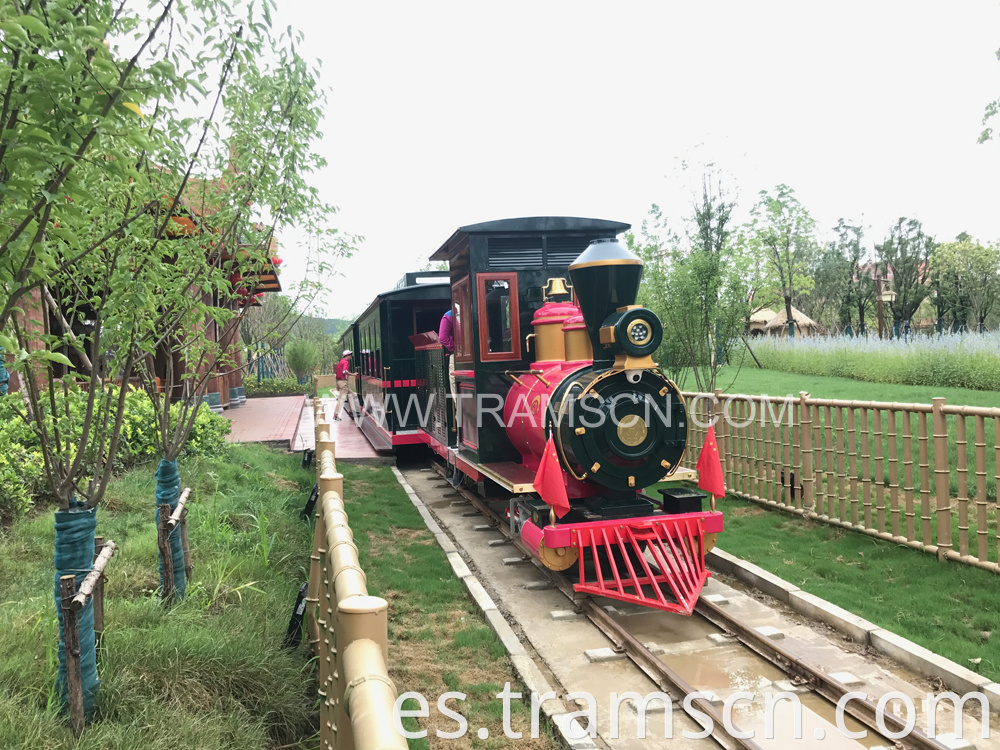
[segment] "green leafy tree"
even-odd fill
[[[1000,111],[1000,98],[987,103],[982,122],[984,127],[979,137],[979,142],[982,143],[991,139],[994,135],[994,131],[990,124]],[[996,52],[997,59],[1000,60],[1000,48]]]
[[[633,244],[647,265],[641,300],[660,316],[665,328],[664,342],[658,355],[670,375],[682,383],[690,372],[699,391],[714,391],[720,368],[726,364],[745,330],[750,311],[747,290],[747,264],[732,241],[731,218],[735,202],[725,193],[714,174],[704,174],[700,198],[693,206],[684,240],[668,230],[658,207],[653,206],[654,232],[644,223],[642,241]]]
[[[1000,294],[1000,246],[980,244],[967,235],[961,235],[955,242],[943,243],[934,248],[930,257],[932,274],[946,282],[937,284],[936,288],[944,299],[960,299],[970,314],[977,331],[984,332],[986,319]]]
[[[113,386],[112,379],[128,380],[135,361],[134,348],[144,335],[129,308],[144,305],[148,291],[135,283],[135,271],[143,265],[130,236],[153,228],[158,203],[146,189],[148,164],[154,146],[136,103],[155,93],[180,101],[190,89],[164,57],[174,2],[168,1],[151,17],[143,7],[51,1],[5,4],[0,9],[4,66],[0,64],[0,288],[0,345],[15,355],[13,366],[21,378],[25,420],[31,422],[40,440],[50,489],[65,511],[78,494],[91,508],[99,501],[109,480],[121,424],[124,399]],[[81,411],[59,406],[67,401],[87,404]],[[125,39],[138,41],[124,51]]]
[[[167,0],[151,16],[145,3],[86,3],[24,0],[0,7],[0,267],[0,346],[11,352],[22,386],[23,418],[38,436],[49,487],[67,518],[91,511],[103,497],[120,442],[127,383],[137,371],[154,399],[165,461],[175,456],[191,429],[213,368],[228,366],[220,343],[234,334],[240,314],[238,274],[254,275],[269,259],[276,230],[290,222],[324,238],[325,248],[346,253],[352,241],[325,226],[330,211],[306,180],[322,162],[311,153],[321,109],[314,70],[270,34],[269,3],[242,5],[239,14],[225,3],[197,0],[182,8]],[[185,363],[178,404],[172,408],[173,382],[164,394],[156,385],[152,360],[163,347]],[[212,110],[196,119],[180,114],[203,95],[209,71],[219,71]],[[85,555],[68,567],[84,569],[91,559]],[[226,145],[217,140],[220,129],[229,133]],[[60,568],[60,545],[57,522],[56,560]],[[226,179],[211,180],[198,176],[214,173]],[[314,270],[329,268],[321,259]]]
[[[874,277],[876,270],[874,265],[868,258],[863,244],[864,232],[862,226],[849,224],[841,217],[836,228],[837,237],[830,245],[844,262],[845,282],[841,304],[840,319],[849,325],[857,322],[856,332],[862,336],[867,335],[866,317],[872,312],[876,289]]]
[[[839,242],[835,241],[830,243],[816,255],[810,266],[810,273],[814,281],[815,286],[803,310],[828,330],[838,330],[851,279],[851,264],[848,256]]]
[[[794,328],[792,306],[799,296],[807,294],[815,285],[808,271],[809,263],[816,246],[814,236],[815,222],[788,185],[780,184],[772,191],[761,191],[759,200],[751,210],[751,220],[745,232],[751,251],[763,258],[768,274],[768,284],[773,294],[783,301],[789,326],[789,337],[794,339]],[[766,299],[760,299],[761,304],[766,303]]]
[[[289,366],[299,379],[303,380],[312,376],[320,361],[320,351],[315,342],[307,339],[296,339],[287,344],[284,351],[286,360]]]
[[[895,330],[901,325],[910,323],[914,314],[931,291],[928,281],[930,269],[930,255],[935,243],[932,237],[925,234],[919,221],[902,217],[890,228],[888,238],[880,245],[876,245],[876,254],[884,275],[891,278],[896,299],[888,304],[892,313]]]
[[[659,206],[653,204],[648,217],[643,222],[639,236],[629,232],[625,237],[627,246],[642,259],[644,264],[642,281],[638,295],[637,302],[651,310],[666,324],[669,293],[668,276],[672,257],[680,251],[680,238],[668,225]],[[665,330],[663,340],[654,356],[655,360],[673,381],[682,387],[685,383],[690,363],[678,340]]]
[[[277,346],[287,338],[301,314],[296,308],[291,298],[281,294],[266,294],[259,301],[259,305],[248,308],[245,312],[240,330],[243,343],[251,347],[269,347]]]

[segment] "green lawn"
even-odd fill
[[[990,407],[1000,406],[1000,395],[995,392],[954,388],[880,384],[851,380],[846,378],[804,375],[757,368],[752,362],[740,368],[729,366],[721,369],[716,385],[728,393],[783,395],[791,394],[797,397],[800,391],[807,391],[815,398],[844,399],[909,403],[930,403],[934,397],[945,397],[950,404]],[[694,389],[694,379],[689,378],[686,387]]]
[[[941,564],[932,556],[894,544],[757,506],[750,502],[728,498],[718,503],[725,516],[725,527],[718,546],[777,575],[804,589],[994,680],[1000,679],[1000,599],[997,595],[998,575],[958,563]]]
[[[508,680],[516,692],[518,682],[504,648],[469,597],[463,583],[455,577],[445,555],[389,468],[352,465],[339,461],[338,468],[345,476],[346,507],[370,591],[389,601],[390,675],[399,692],[416,691],[429,698],[431,718],[421,721],[420,728],[428,729],[433,739],[435,728],[455,732],[456,723],[437,714],[435,698],[448,690],[466,693],[467,699],[456,706],[468,720],[470,732],[460,741],[473,748],[500,748],[511,743],[503,735],[502,702],[494,699]],[[517,745],[538,750],[548,750],[557,746],[547,727],[538,739],[530,740],[530,712],[523,702],[512,701],[512,728],[526,733]],[[427,739],[409,740],[410,748],[428,748]],[[474,731],[481,726],[489,729],[489,739],[480,740]],[[416,719],[407,719],[408,729],[417,730]],[[404,708],[417,708],[414,700]]]

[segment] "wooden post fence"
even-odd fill
[[[727,488],[731,494],[828,524],[847,528],[939,556],[942,561],[957,561],[1000,573],[1000,534],[991,546],[988,535],[997,533],[1000,504],[1000,408],[949,405],[944,398],[934,398],[932,404],[873,402],[812,398],[806,391],[783,399],[741,394],[725,394],[719,390],[714,393],[683,393],[690,406],[692,443],[685,461],[694,466],[702,444],[706,419],[713,419]],[[701,402],[711,403],[708,415]]]
[[[173,594],[175,575],[182,574],[186,582],[191,580],[193,570],[186,526],[187,505],[191,492],[191,488],[185,488],[181,493],[177,504],[173,509],[168,503],[160,504],[159,511],[157,542],[163,569],[161,598],[166,601],[170,600]],[[179,533],[183,551],[184,565],[183,572],[173,570],[173,554],[171,549],[170,538],[176,529]]]
[[[75,574],[60,576],[60,596],[63,620],[63,631],[66,666],[66,681],[72,730],[77,738],[83,732],[85,721],[81,661],[81,644],[78,625],[78,614],[85,606],[88,598],[94,597],[94,626],[98,644],[100,643],[104,627],[103,607],[104,585],[104,570],[116,550],[116,542],[97,537],[94,544],[100,544],[92,568],[77,589]]]
[[[315,399],[316,473],[319,496],[315,512],[314,538],[306,600],[306,624],[310,645],[319,661],[320,750],[405,750],[408,742],[395,731],[392,715],[398,692],[388,675],[387,601],[368,594],[366,576],[361,566],[343,500],[344,488],[343,475],[336,471],[335,443],[331,438],[330,423],[320,399]]]

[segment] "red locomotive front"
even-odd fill
[[[531,497],[514,500],[512,522],[527,547],[547,566],[560,571],[577,567],[575,589],[689,615],[708,576],[703,559],[722,527],[722,513],[701,511],[699,494],[685,493],[685,503],[676,504],[677,492],[660,501],[641,492],[676,472],[687,446],[687,414],[682,395],[650,358],[662,340],[662,325],[652,312],[634,304],[642,268],[640,260],[615,241],[593,242],[569,269],[579,307],[564,301],[547,301],[533,316],[536,358],[527,372],[509,375],[514,381],[505,399],[504,420],[507,434],[529,470],[536,471],[549,436],[553,437],[565,475],[572,510],[560,520]],[[561,279],[551,280],[550,287],[565,289]]]

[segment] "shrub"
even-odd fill
[[[151,460],[160,453],[157,422],[152,403],[144,391],[131,391],[126,398],[126,407],[116,464],[123,469]],[[201,405],[194,425],[182,450],[181,457],[197,455],[215,457],[223,454],[226,447],[225,436],[229,434],[231,427],[229,420],[215,414],[205,405]],[[172,417],[175,421],[179,416],[180,404],[172,406]]]
[[[35,433],[18,415],[22,408],[19,393],[0,397],[0,527],[28,510],[35,498],[46,497],[46,479],[41,449]],[[152,403],[144,391],[134,390],[127,394],[119,449],[115,459],[115,470],[122,471],[152,460],[159,454],[157,423]],[[226,450],[226,436],[230,430],[229,420],[214,414],[204,405],[199,411],[194,425],[182,452],[181,456],[221,456]],[[78,414],[85,406],[82,395],[70,393],[69,408],[74,418],[69,422],[79,424]],[[57,408],[66,408],[65,397],[60,394],[57,398]],[[175,415],[180,405],[174,405]],[[87,459],[93,464],[93,456]]]
[[[253,379],[247,379],[244,383],[244,390],[247,397],[261,396],[308,395],[313,393],[313,387],[311,383],[300,384],[294,376],[287,378],[280,378],[264,379],[259,382]]]
[[[314,342],[302,339],[291,341],[284,349],[284,355],[288,365],[300,380],[306,379],[312,375],[318,366],[321,357],[319,349]]]

